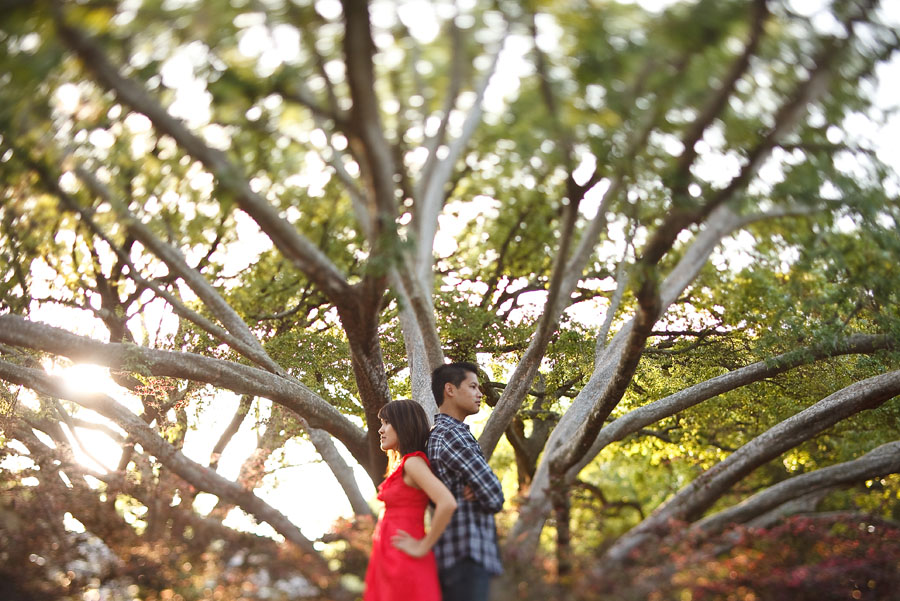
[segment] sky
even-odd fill
[[[328,468],[318,461],[310,444],[299,439],[287,445],[288,467],[272,470],[259,494],[298,525],[309,539],[321,536],[337,517],[350,516],[350,506]],[[164,62],[161,71],[163,82],[177,91],[170,111],[200,130],[211,145],[222,147],[230,143],[222,129],[208,124],[210,95],[194,73],[194,66],[203,60],[202,49],[191,45]],[[240,52],[257,60],[261,73],[274,70],[279,64],[297,59],[300,41],[290,27],[267,30],[263,23],[248,22],[239,46]],[[237,395],[219,390],[193,420],[199,427],[188,434],[184,454],[206,465],[213,446],[239,403]],[[511,38],[506,45],[484,101],[486,113],[499,113],[518,89],[520,80],[530,69],[522,57],[529,49],[525,39]],[[456,201],[449,204],[442,215],[434,250],[440,258],[454,251],[456,234],[492,210],[491,198],[483,197],[469,203]],[[47,370],[60,375],[74,388],[104,392],[140,412],[140,404],[111,381],[105,368],[87,365],[64,367],[48,363]],[[865,119],[860,119],[856,131],[876,141],[880,158],[900,172],[900,117],[895,114],[884,128],[875,132]],[[79,438],[92,457],[77,451],[81,461],[95,469],[114,469],[122,450],[107,437],[92,430],[79,430]],[[443,9],[425,0],[402,2],[397,18],[416,25],[414,32],[426,42],[439,33],[435,12]],[[256,447],[256,435],[247,419],[221,459],[219,473],[233,479],[245,457]],[[250,247],[227,258],[231,273],[244,269],[258,252],[271,244],[248,217],[239,214],[241,237]],[[886,110],[897,109],[900,92],[900,59],[879,69],[879,86],[874,92],[878,104]],[[68,322],[70,330],[89,336],[96,325],[89,320],[70,318],[73,310],[57,308],[37,311],[33,317],[52,323]],[[163,333],[174,326],[159,304],[151,304],[141,317],[148,332]],[[741,250],[753,241],[737,238],[727,244],[716,260],[727,260],[739,268],[748,257]],[[818,10],[822,3],[815,0],[795,0],[793,7],[826,28],[830,25]],[[63,111],[78,111],[78,88],[65,86],[57,93]],[[605,189],[600,185],[588,195],[580,209],[585,219],[593,217]],[[237,511],[228,520],[235,526],[274,536],[272,529],[265,525],[253,528]],[[575,318],[587,322],[596,319],[597,307],[586,303],[572,311]],[[364,495],[374,502],[375,489],[367,475],[357,466],[357,478]],[[133,134],[151,131],[148,119],[135,115],[126,123]],[[318,0],[316,7],[325,16],[340,14],[339,0]],[[395,18],[392,12],[378,10],[383,1],[374,3],[373,23],[385,25]],[[316,165],[312,165],[299,184],[314,190],[326,182],[315,178]],[[198,171],[194,185],[201,189],[212,189],[212,178]],[[593,170],[592,157],[586,156],[575,177],[585,177]],[[214,499],[201,493],[195,505],[200,512],[208,511]],[[900,25],[900,2],[886,2],[892,20]],[[540,310],[543,296],[536,293],[521,311]],[[670,3],[664,0],[646,0],[639,3],[654,11]],[[270,405],[268,401],[257,400],[253,409],[264,417]],[[486,416],[482,415],[472,421],[477,433]],[[135,153],[141,154],[141,135],[135,135]],[[552,44],[552,23],[542,28]],[[336,442],[351,466],[355,464],[347,451]],[[99,146],[112,142],[98,137],[91,141]],[[18,464],[6,462],[3,467],[14,470]],[[25,392],[22,401],[34,403]],[[78,529],[77,523],[70,521],[70,528]]]

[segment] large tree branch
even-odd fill
[[[541,318],[555,325],[567,305],[571,291],[575,289],[587,263],[594,250],[601,233],[607,227],[607,214],[612,204],[622,191],[630,171],[629,167],[617,172],[603,196],[594,217],[582,233],[578,245],[565,265],[559,289],[566,292],[557,296],[557,302],[553,307],[548,303]],[[479,438],[479,443],[488,458],[524,400],[524,393],[536,373],[540,359],[549,340],[538,341],[536,336],[517,366],[514,376],[527,381],[522,386],[506,389]],[[634,158],[648,138],[655,124],[657,115],[653,114],[643,122],[627,143],[626,166]],[[599,170],[585,185],[579,188],[579,201],[595,186],[600,184]],[[544,331],[552,333],[552,328]]]
[[[506,33],[493,54],[491,64],[484,74],[476,92],[476,96],[465,118],[460,135],[451,142],[447,155],[443,158],[427,174],[429,178],[420,182],[421,195],[416,200],[415,231],[416,235],[416,252],[414,266],[416,277],[428,291],[431,287],[433,263],[433,245],[438,223],[438,218],[443,206],[445,194],[444,190],[451,177],[455,165],[480,123],[483,111],[482,104],[487,87],[494,73],[506,40]],[[449,111],[444,118],[449,118]]]
[[[353,473],[352,467],[346,463],[326,431],[310,427],[306,421],[301,419],[311,441],[319,454],[331,470],[348,499],[352,509],[356,515],[372,515],[372,510],[361,493]]]
[[[374,212],[376,221],[375,238],[393,232],[396,207],[393,177],[395,173],[394,155],[384,135],[380,115],[380,105],[375,89],[375,77],[373,59],[375,48],[372,38],[368,4],[365,0],[342,0],[345,29],[343,43],[347,77],[352,101],[351,111],[353,128],[350,143],[355,155],[363,162],[360,166],[367,184],[370,200],[377,207]]]
[[[521,509],[520,516],[511,534],[518,542],[513,553],[529,557],[537,546],[537,536],[549,510],[549,490],[551,477],[561,480],[563,472],[553,471],[589,458],[588,452],[603,424],[620,399],[615,393],[621,389],[621,380],[616,380],[617,366],[622,365],[620,359],[635,323],[633,317],[611,340],[595,363],[594,371],[554,430],[546,446],[544,457],[535,475],[529,499]],[[750,218],[741,218],[726,205],[717,208],[706,221],[703,228],[660,287],[661,307],[668,307],[694,279],[722,238],[749,222]]]
[[[509,425],[531,386],[547,347],[558,323],[559,317],[570,299],[572,289],[575,283],[567,275],[569,250],[573,243],[575,224],[578,214],[579,199],[570,199],[565,208],[559,244],[555,258],[544,311],[539,320],[534,334],[522,358],[518,363],[479,440],[486,457],[490,457],[500,437]],[[578,270],[579,275],[583,268],[583,264]],[[572,288],[565,288],[568,283]]]
[[[900,346],[900,341],[892,337],[857,334],[837,342],[799,349],[748,365],[719,376],[714,377],[631,411],[607,424],[599,433],[588,451],[567,473],[566,482],[573,482],[580,471],[607,446],[665,418],[672,416],[705,401],[725,393],[775,376],[800,366],[810,364],[825,359],[850,354],[871,354],[881,350],[894,349]]]
[[[695,278],[713,250],[726,235],[749,222],[737,215],[726,206],[720,206],[712,212],[704,230],[699,234],[661,286],[657,284],[653,267],[639,261],[639,276],[643,281],[636,293],[638,308],[634,317],[628,325],[620,331],[608,349],[605,363],[602,357],[596,363],[597,367],[591,380],[595,382],[598,375],[602,373],[602,392],[573,437],[564,443],[551,458],[550,470],[558,475],[566,472],[586,454],[606,420],[622,396],[636,368],[654,324],[677,297]],[[615,345],[616,338],[620,344]]]
[[[843,24],[848,33],[845,37],[828,38],[823,41],[822,47],[814,59],[814,67],[806,80],[797,85],[792,94],[780,107],[774,117],[773,124],[760,141],[748,154],[746,163],[736,177],[725,187],[716,194],[712,201],[713,205],[731,198],[748,184],[771,153],[797,125],[807,112],[809,106],[818,101],[826,92],[838,69],[838,60],[854,39],[854,31],[859,19],[860,14],[852,14],[846,18]],[[866,12],[876,0],[869,0],[859,11]]]
[[[454,19],[450,21],[450,33],[452,48],[452,55],[450,71],[450,79],[445,97],[441,120],[437,129],[434,134],[426,139],[423,146],[428,153],[415,189],[416,199],[423,199],[425,195],[425,185],[431,181],[434,168],[438,163],[437,150],[444,142],[450,119],[462,88],[465,55],[461,32],[457,26]],[[418,79],[418,73],[414,66],[413,71]],[[424,90],[420,90],[420,94],[425,98]],[[423,124],[424,132],[426,124]]]
[[[541,360],[560,317],[565,309],[600,235],[607,222],[607,211],[620,189],[621,179],[616,179],[605,194],[595,216],[583,232],[577,246],[568,260],[557,255],[554,272],[555,292],[551,289],[536,332],[509,380],[510,384],[504,391],[479,438],[479,443],[486,457],[490,456],[521,405],[539,367]],[[559,250],[567,250],[570,242],[562,239]],[[579,202],[590,188],[582,187]]]
[[[409,276],[410,272],[406,270],[407,279],[405,283],[399,272],[393,269],[391,276],[399,304],[399,319],[405,347],[407,352],[412,394],[412,399],[421,404],[429,416],[436,414],[437,406],[431,390],[431,373],[435,368],[443,363],[443,351],[429,303],[423,296],[423,291]],[[407,286],[412,289],[414,296],[409,295]]]
[[[695,523],[691,528],[710,534],[720,531],[730,524],[748,522],[790,501],[809,494],[839,486],[851,484],[900,472],[900,440],[882,445],[854,460],[815,470],[778,483],[746,499],[737,505],[711,515]]]
[[[257,518],[268,523],[277,531],[305,552],[324,570],[325,564],[311,542],[283,515],[263,501],[252,492],[224,478],[213,471],[187,458],[157,434],[138,416],[108,396],[97,393],[82,393],[67,386],[61,378],[50,376],[41,370],[22,367],[0,360],[0,378],[35,390],[51,397],[68,399],[109,419],[124,429],[130,437],[170,470],[191,484],[210,493],[232,501]]]
[[[19,347],[29,348],[68,357],[73,360],[97,363],[114,369],[139,371],[146,370],[152,375],[177,378],[206,383],[242,394],[250,394],[267,398],[306,418],[312,427],[324,429],[343,442],[355,457],[362,463],[366,464],[368,455],[364,433],[337,410],[301,383],[252,367],[224,360],[210,358],[190,353],[157,350],[124,343],[106,343],[75,335],[58,328],[30,321],[16,315],[2,315],[0,319],[0,342]]]
[[[658,102],[655,110],[650,112],[627,140],[623,158],[618,164],[619,168],[605,192],[595,215],[582,234],[578,245],[566,265],[560,289],[568,292],[558,296],[556,306],[547,305],[541,319],[552,320],[555,325],[567,305],[571,291],[575,289],[589,258],[593,253],[601,232],[606,228],[609,208],[622,191],[631,172],[634,159],[645,145],[665,106],[665,102]],[[527,381],[525,386],[505,390],[487,423],[478,441],[488,458],[524,400],[524,393],[538,367],[540,359],[546,346],[545,342],[536,343],[533,338],[531,343],[517,366],[515,374]],[[580,186],[578,192],[580,201],[594,186],[600,185],[602,173],[598,169],[585,185]],[[676,72],[680,72],[687,61],[681,60],[675,66]],[[600,371],[599,360],[595,357],[595,375]],[[552,435],[547,449],[556,445],[556,439]]]
[[[603,382],[602,391],[575,434],[551,457],[551,470],[558,474],[568,471],[587,453],[606,420],[621,398],[635,370],[653,326],[659,318],[696,277],[714,249],[725,236],[757,219],[767,218],[768,214],[758,214],[741,218],[726,205],[717,207],[705,222],[705,226],[661,285],[657,285],[652,268],[640,262],[640,277],[645,281],[636,294],[639,304],[635,317],[614,338],[607,350],[605,362],[601,356],[589,385],[595,381],[594,387]],[[617,338],[620,344],[613,349]],[[615,362],[614,368],[609,362]]]
[[[630,552],[639,546],[667,532],[672,520],[694,521],[737,482],[757,468],[851,415],[879,406],[900,393],[900,371],[893,371],[857,382],[831,395],[769,429],[702,474],[654,511],[649,517],[620,538],[609,548],[604,557],[609,566],[624,561]]]
[[[431,298],[430,291],[424,287],[423,283],[414,277],[412,268],[404,262],[395,269],[392,274],[399,300],[403,303],[401,311],[410,311],[422,342],[431,371],[443,363],[443,351],[440,339],[438,335]],[[409,326],[413,325],[412,320]]]
[[[815,66],[807,79],[799,83],[775,114],[773,124],[757,144],[748,154],[747,160],[738,174],[723,188],[714,194],[709,201],[698,206],[689,198],[682,194],[673,198],[673,209],[645,246],[640,260],[648,269],[658,263],[672,247],[678,235],[690,225],[701,222],[722,204],[731,200],[748,185],[766,159],[785,136],[794,130],[811,105],[817,101],[825,94],[836,70],[835,64],[845,48],[849,46],[852,34],[843,39],[827,39],[814,61]],[[850,18],[845,25],[852,33],[854,20]]]
[[[66,22],[59,4],[54,4],[54,16],[60,37],[81,60],[84,66],[102,86],[113,92],[122,103],[147,116],[159,131],[169,135],[191,156],[204,164],[217,179],[221,188],[232,195],[240,208],[252,217],[280,250],[290,260],[325,292],[333,302],[343,299],[351,290],[345,278],[328,258],[303,236],[262,197],[251,189],[249,183],[238,167],[231,162],[224,152],[209,147],[180,121],[172,116],[138,84],[122,75],[110,61],[100,46],[78,29]]]

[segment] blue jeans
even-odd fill
[[[442,595],[442,601],[487,601],[492,576],[485,567],[470,558],[464,558],[449,568],[439,570],[439,576]]]

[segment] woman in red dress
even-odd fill
[[[366,575],[363,601],[440,601],[441,597],[435,558],[431,550],[446,527],[457,506],[454,496],[432,472],[424,451],[430,428],[424,409],[418,404],[409,400],[396,400],[385,405],[378,414],[382,424],[379,430],[381,447],[389,456],[388,476],[379,487],[378,499],[384,503],[384,512],[374,531],[372,551]],[[425,513],[430,501],[435,505],[429,530],[425,532]]]

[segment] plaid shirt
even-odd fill
[[[481,450],[466,424],[440,412],[435,418],[435,423],[427,443],[427,452],[433,471],[454,495],[459,505],[446,529],[434,547],[439,569],[449,568],[461,559],[470,558],[484,566],[489,572],[496,575],[502,573],[496,530],[493,514],[502,509],[504,498],[500,482],[487,463]],[[467,485],[473,490],[476,501],[467,501],[463,495],[463,490]]]

